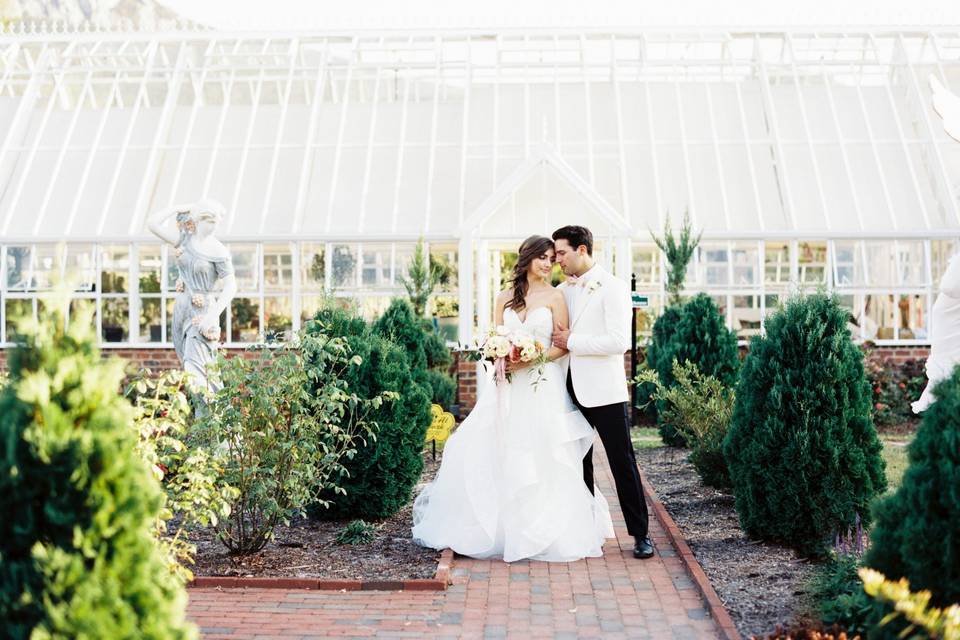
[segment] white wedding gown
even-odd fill
[[[479,394],[477,405],[446,443],[438,476],[418,495],[413,508],[413,539],[423,546],[437,549],[450,548],[462,555],[478,558],[501,558],[507,562],[525,559],[564,562],[602,555],[603,540],[614,535],[607,503],[598,490],[592,496],[583,482],[582,460],[594,441],[594,431],[570,400],[565,384],[563,366],[551,362],[543,369],[543,376],[536,388],[531,384],[536,375],[532,367],[513,374],[511,382],[497,386],[491,381]],[[553,326],[552,313],[548,307],[535,308],[523,322],[515,311],[506,309],[503,322],[510,330],[526,332],[549,345]]]

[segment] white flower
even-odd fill
[[[209,326],[206,330],[202,331],[202,336],[211,341],[219,340],[221,332],[220,326]]]
[[[204,295],[200,294],[194,294],[191,298],[191,302],[193,306],[199,308],[203,308],[206,304],[206,299]]]
[[[178,258],[182,256],[185,250],[181,247],[177,247],[175,250],[175,256]]]
[[[599,289],[602,283],[597,280],[591,280],[587,285],[587,289],[588,293],[592,293]]]
[[[178,293],[183,292],[185,289],[185,284],[183,280],[182,279],[178,279],[175,284],[175,291]]]

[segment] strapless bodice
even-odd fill
[[[544,343],[549,344],[552,336],[553,328],[553,320],[552,311],[549,307],[541,306],[527,312],[524,320],[512,307],[504,310],[504,324],[509,330],[527,334]]]

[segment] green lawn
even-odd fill
[[[643,427],[635,427],[631,429],[631,438],[635,449],[655,448],[664,446],[657,428]]]
[[[884,446],[883,454],[886,464],[886,472],[888,483],[888,493],[894,492],[899,486],[903,475],[907,467],[908,463],[907,447],[903,443],[908,442],[913,436],[901,436],[889,437],[880,436]]]
[[[883,454],[886,464],[886,470],[888,482],[888,493],[891,493],[897,489],[908,464],[907,448],[904,443],[908,442],[913,436],[896,435],[880,436],[884,445]],[[657,429],[649,427],[635,427],[630,430],[633,444],[636,449],[656,448],[664,446]]]

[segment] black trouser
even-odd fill
[[[589,423],[598,433],[603,444],[614,480],[619,501],[629,534],[637,538],[645,538],[648,534],[648,512],[642,490],[640,476],[630,435],[630,427],[626,402],[595,407],[585,407],[578,401],[573,387],[571,375],[568,371],[567,388],[573,401]],[[592,493],[594,492],[593,448],[591,447],[583,461],[583,471],[585,484]]]

